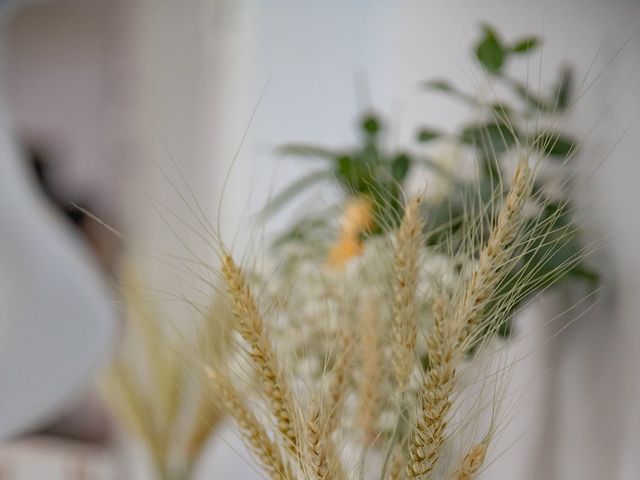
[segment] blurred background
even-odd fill
[[[486,478],[639,478],[640,416],[636,407],[640,399],[640,275],[638,198],[640,135],[640,3],[635,0],[489,1],[418,1],[172,0],[50,0],[16,3],[5,9],[2,67],[3,115],[21,154],[19,161],[52,215],[64,219],[62,228],[83,239],[82,256],[107,280],[127,250],[182,255],[187,245],[200,245],[192,232],[181,232],[179,239],[167,232],[166,217],[151,213],[159,203],[183,218],[190,209],[180,197],[186,184],[205,213],[214,220],[219,213],[223,238],[241,251],[254,247],[255,233],[247,230],[256,211],[278,189],[309,169],[305,162],[293,162],[274,154],[276,146],[293,141],[340,146],[354,142],[358,115],[367,109],[383,112],[390,121],[394,143],[412,146],[411,124],[428,121],[445,129],[455,127],[467,112],[466,106],[418,92],[416,85],[427,77],[447,77],[471,91],[482,83],[471,67],[470,47],[481,22],[489,22],[508,38],[533,32],[544,37],[544,46],[534,62],[514,67],[537,84],[548,83],[565,59],[575,65],[584,93],[566,121],[584,144],[577,173],[580,215],[591,238],[606,238],[606,248],[595,255],[607,280],[598,306],[543,347],[519,373],[524,379],[552,370],[524,410],[536,428],[486,472]],[[64,405],[24,434],[0,445],[0,480],[146,478],[135,451],[129,448],[89,381]],[[251,478],[224,463],[225,442],[214,439],[200,478],[210,478],[208,464],[224,478]],[[152,258],[142,257],[154,287],[161,290],[175,288],[176,276]],[[127,237],[126,242],[73,205],[79,205]],[[267,233],[285,224],[291,211],[286,209],[266,228]],[[7,315],[0,304],[0,337],[10,331]],[[111,346],[117,345],[121,321],[116,311]],[[11,191],[0,192],[0,209],[8,208]],[[39,302],[26,291],[13,302]],[[3,263],[0,268],[5,279],[17,274]],[[202,244],[201,257],[214,260],[213,253]],[[14,255],[1,242],[0,259]],[[105,289],[105,303],[114,300],[113,292]],[[25,396],[46,396],[46,392],[28,391]],[[307,192],[308,199],[332,193]],[[73,363],[73,343],[66,351]]]

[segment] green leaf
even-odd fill
[[[544,209],[541,218],[530,223],[527,227],[529,237],[532,241],[524,255],[525,264],[523,270],[526,274],[529,282],[536,288],[543,288],[555,284],[573,269],[579,265],[582,259],[581,249],[577,236],[577,228],[572,224],[566,204],[549,203]]]
[[[333,173],[329,171],[317,171],[302,177],[294,181],[290,184],[282,191],[267,203],[260,213],[261,216],[266,217],[270,216],[279,210],[293,198],[307,189],[314,184],[323,180],[332,178]]]
[[[510,126],[505,123],[496,121],[480,124],[473,124],[468,126],[463,129],[460,135],[460,139],[463,143],[474,146],[480,149],[484,153],[492,156],[503,152],[507,150],[515,144],[518,137],[518,134],[514,127]]]
[[[512,52],[520,54],[527,53],[534,49],[538,47],[541,42],[539,38],[534,36],[526,37],[517,40],[511,48]]]
[[[553,100],[557,110],[562,112],[568,108],[573,98],[574,74],[573,69],[567,65],[563,65],[561,68],[558,82],[554,89]]]
[[[379,119],[374,114],[368,114],[370,115],[365,115],[362,119],[360,124],[362,131],[366,134],[370,136],[375,136],[381,129],[381,123]]]
[[[373,176],[370,164],[357,157],[343,156],[338,159],[336,171],[336,175],[341,182],[348,193],[368,193],[374,184],[375,180]]]
[[[278,147],[277,152],[282,155],[288,155],[302,157],[312,157],[333,160],[340,156],[340,153],[319,146],[304,144],[286,144]]]
[[[423,82],[423,86],[426,88],[432,90],[444,92],[455,92],[457,91],[447,80],[443,79],[434,79]]]
[[[554,156],[567,157],[573,154],[577,147],[577,142],[571,137],[552,131],[546,131],[535,134],[531,140],[532,145],[539,151],[549,156]]]
[[[555,100],[550,102],[530,90],[526,84],[524,84],[518,80],[507,76],[503,76],[502,79],[506,81],[516,94],[532,109],[536,111],[547,112],[553,112],[555,109]]]
[[[396,156],[391,165],[391,171],[393,179],[401,185],[410,168],[411,160],[406,154],[402,153]]]
[[[481,103],[476,97],[458,89],[446,80],[442,79],[435,79],[423,82],[422,85],[426,89],[444,93],[463,101],[468,104],[475,107],[479,106]]]
[[[440,137],[441,133],[435,130],[427,128],[421,128],[418,132],[415,139],[419,142],[424,143],[428,142]]]
[[[507,53],[500,40],[496,32],[488,25],[483,25],[484,35],[480,41],[476,44],[475,51],[476,57],[483,67],[489,72],[495,74],[500,72],[505,60]]]
[[[568,274],[574,277],[581,279],[586,282],[590,283],[594,285],[599,283],[600,279],[600,275],[595,271],[586,267],[582,263],[569,270]]]
[[[511,316],[500,323],[496,332],[497,335],[501,338],[510,338],[513,334],[513,322]]]
[[[507,104],[503,102],[495,102],[489,105],[492,113],[496,119],[502,122],[506,122],[512,117],[513,113],[513,109]]]

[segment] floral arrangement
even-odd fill
[[[308,215],[274,242],[279,262],[270,269],[257,270],[255,259],[238,260],[213,231],[210,240],[220,260],[220,267],[206,265],[216,301],[206,308],[192,304],[201,317],[203,331],[196,337],[209,340],[200,348],[148,347],[148,358],[152,395],[143,396],[125,362],[116,364],[116,389],[134,414],[129,416],[146,441],[161,478],[187,478],[208,435],[222,415],[232,416],[245,443],[264,476],[275,479],[475,479],[492,455],[492,442],[509,415],[508,400],[504,395],[510,366],[498,339],[512,334],[512,317],[530,296],[572,277],[595,281],[598,276],[584,265],[586,248],[581,245],[568,198],[557,191],[571,179],[566,167],[578,149],[578,142],[557,128],[572,101],[572,74],[565,66],[549,96],[537,95],[505,72],[504,63],[533,52],[540,40],[530,36],[508,44],[488,25],[474,48],[475,57],[492,82],[504,83],[521,100],[517,106],[498,99],[475,98],[442,79],[425,82],[427,90],[443,92],[474,107],[481,119],[447,134],[431,128],[417,127],[416,141],[429,145],[443,140],[474,161],[473,175],[465,177],[457,173],[464,168],[418,154],[384,148],[384,123],[378,115],[365,114],[360,122],[362,142],[358,147],[339,151],[297,143],[281,148],[283,153],[319,157],[325,166],[297,181],[266,205],[263,214],[269,215],[316,181],[331,179],[344,191],[338,223],[332,211]],[[411,194],[407,180],[417,168],[427,170],[438,184]],[[189,381],[197,384],[201,408],[183,427]]]

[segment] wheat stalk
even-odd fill
[[[238,321],[238,331],[244,339],[250,346],[250,356],[260,376],[264,393],[267,398],[272,413],[276,420],[278,430],[285,440],[288,449],[294,456],[298,457],[299,451],[299,444],[293,420],[293,410],[290,390],[280,370],[276,356],[273,350],[255,301],[243,274],[230,255],[224,255],[222,259],[222,270],[233,305],[233,312]]]
[[[329,387],[328,398],[326,409],[328,413],[327,427],[328,433],[332,433],[336,428],[340,410],[351,378],[350,374],[353,360],[353,338],[344,328],[339,335],[340,352],[336,359],[335,365],[333,371],[333,377]]]
[[[158,473],[162,476],[166,467],[164,461],[166,452],[164,443],[158,434],[156,425],[153,418],[148,413],[148,404],[138,385],[132,377],[129,370],[121,359],[116,359],[107,378],[107,397],[120,418],[127,426],[138,434],[145,442]]]
[[[420,212],[421,197],[416,197],[407,203],[403,219],[397,233],[394,257],[394,277],[392,315],[392,337],[393,341],[392,356],[396,383],[400,394],[405,390],[415,363],[415,352],[417,332],[416,319],[417,312],[416,299],[416,294],[418,270],[418,257],[423,227],[423,223]]]
[[[189,459],[195,460],[200,453],[205,443],[213,431],[220,422],[221,419],[217,397],[218,392],[208,384],[202,387],[204,390],[196,411],[192,428],[187,439],[186,448],[186,453]]]
[[[197,332],[197,350],[201,364],[210,365],[216,365],[224,363],[228,358],[230,351],[231,337],[230,330],[227,326],[232,314],[226,295],[222,291],[216,290],[208,308],[202,312],[204,321]],[[200,388],[198,392],[198,402],[190,431],[186,440],[186,454],[193,459],[197,458],[207,440],[223,418],[220,411],[219,400],[208,379],[207,373],[198,368],[201,373],[197,383]]]

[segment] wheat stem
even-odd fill
[[[351,378],[350,374],[353,360],[353,339],[351,335],[343,330],[339,336],[340,352],[336,359],[335,366],[334,365],[332,380],[329,387],[328,398],[326,409],[328,413],[327,428],[329,434],[335,430],[344,398]]]
[[[189,435],[186,446],[186,452],[189,459],[195,461],[202,450],[207,440],[218,425],[221,419],[217,397],[217,393],[208,384],[203,386],[204,392],[202,396],[199,400],[194,423]]]

